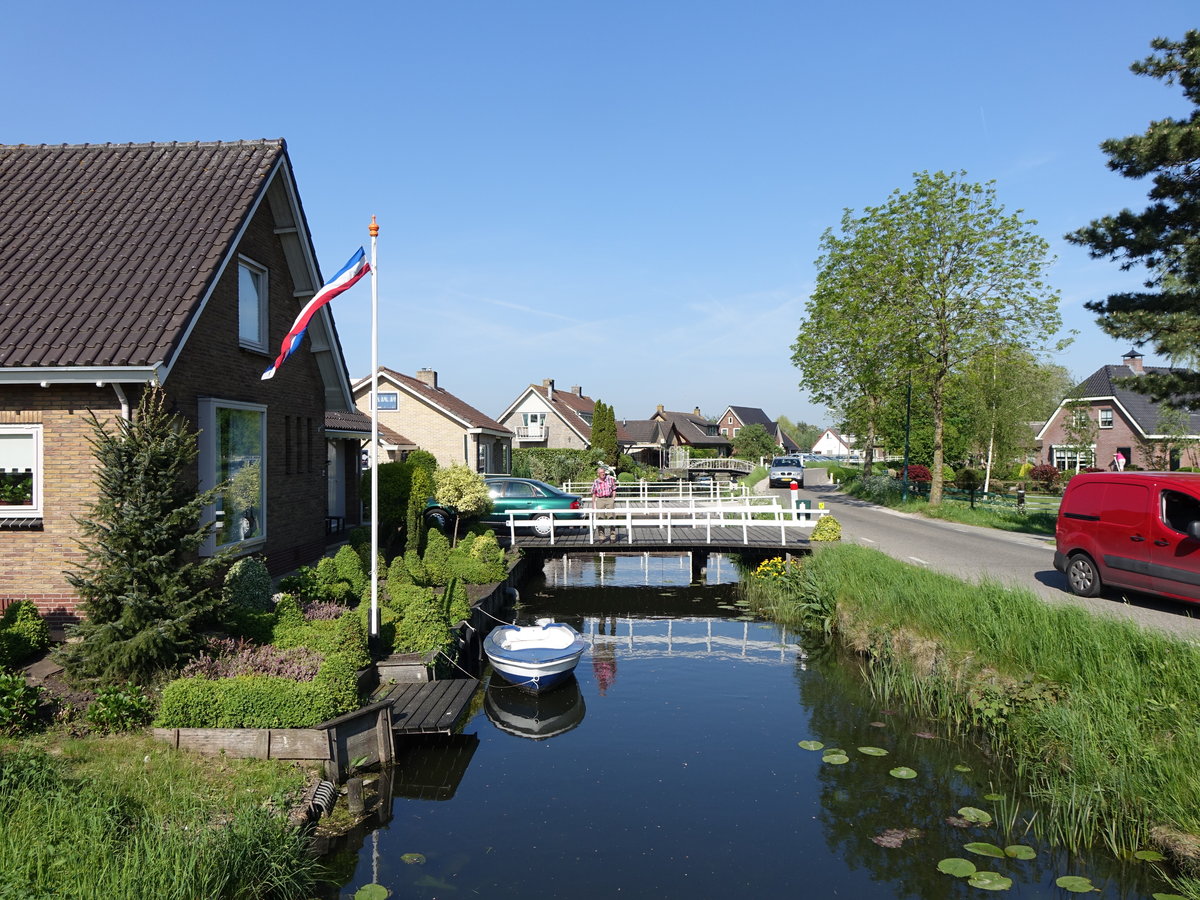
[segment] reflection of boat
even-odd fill
[[[572,673],[588,643],[572,626],[539,618],[534,626],[505,625],[493,629],[483,641],[483,649],[494,669],[506,680],[515,685],[535,692],[547,689],[564,680]]]
[[[489,684],[484,701],[484,710],[490,721],[499,729],[509,734],[536,740],[544,740],[570,731],[581,723],[585,714],[585,703],[577,681],[572,676],[568,681],[551,691],[532,693],[495,681]]]

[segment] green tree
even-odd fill
[[[457,511],[454,522],[453,543],[457,544],[459,524],[462,519],[481,516],[491,511],[492,501],[482,475],[473,471],[463,464],[437,469],[434,477],[436,497],[439,503]]]
[[[424,516],[428,501],[435,493],[433,474],[424,466],[415,466],[412,470],[405,522],[405,553],[413,552],[419,555],[422,551],[426,532]]]
[[[803,451],[809,451],[825,430],[822,426],[812,425],[800,420],[794,422],[785,416],[778,417],[778,423],[785,433],[791,437]]]
[[[773,437],[762,424],[752,424],[740,428],[737,435],[732,438],[733,455],[740,458],[751,460],[757,460],[762,457],[770,457],[776,455],[780,449]]]
[[[1133,180],[1151,177],[1150,205],[1139,213],[1128,209],[1099,219],[1066,236],[1069,241],[1088,248],[1091,257],[1115,260],[1126,270],[1142,267],[1147,274],[1143,291],[1120,292],[1085,305],[1099,316],[1100,327],[1115,337],[1153,346],[1156,352],[1192,369],[1150,372],[1125,381],[1127,387],[1174,406],[1187,407],[1200,390],[1200,372],[1195,371],[1200,345],[1200,144],[1200,30],[1189,30],[1179,42],[1159,37],[1150,43],[1155,53],[1131,66],[1132,71],[1172,85],[1178,83],[1192,108],[1187,117],[1153,120],[1144,134],[1104,141],[1100,146],[1108,158],[1108,168]]]
[[[199,651],[203,632],[214,621],[221,602],[219,572],[226,560],[223,556],[200,558],[197,553],[210,533],[210,523],[202,523],[202,514],[226,486],[199,494],[188,477],[197,455],[196,435],[181,417],[167,413],[165,395],[159,386],[149,386],[142,394],[134,420],[118,419],[112,430],[92,416],[90,443],[97,462],[97,498],[80,522],[84,560],[66,575],[82,600],[86,619],[74,632],[80,641],[66,646],[62,660],[72,675],[112,683],[130,680],[146,683],[157,671],[175,669]]]
[[[963,173],[917,173],[911,191],[895,191],[881,207],[868,208],[862,217],[843,216],[843,236],[826,235],[816,291],[809,305],[821,314],[805,322],[793,361],[814,355],[824,322],[837,350],[828,363],[854,374],[855,391],[841,398],[840,408],[857,399],[863,408],[858,414],[871,426],[882,395],[901,393],[910,377],[914,388],[914,406],[927,404],[933,423],[930,504],[937,505],[942,499],[946,425],[951,381],[975,357],[998,343],[1019,347],[1037,346],[1061,326],[1056,294],[1042,279],[1051,262],[1046,241],[1029,230],[1034,222],[1003,211],[992,184],[968,184]],[[869,445],[874,434],[859,434]],[[918,384],[927,393],[918,399]]]
[[[619,460],[619,452],[614,411],[612,407],[597,399],[593,414],[591,447],[600,454],[599,460],[612,467],[616,467]]]

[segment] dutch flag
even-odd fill
[[[370,264],[366,259],[364,250],[361,246],[345,265],[306,303],[282,341],[279,355],[261,377],[262,381],[270,379],[287,358],[299,347],[312,317],[316,311],[352,286],[370,271]]]

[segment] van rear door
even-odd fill
[[[1158,491],[1157,507],[1151,544],[1151,570],[1153,575],[1155,592],[1196,600],[1200,600],[1200,542],[1188,536],[1187,529],[1191,522],[1200,520],[1200,499],[1189,493],[1171,488],[1163,488]]]

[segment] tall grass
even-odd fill
[[[837,545],[812,556],[794,577],[748,588],[748,599],[758,603],[755,592],[773,595],[764,608],[793,625],[824,621],[846,646],[867,655],[872,686],[887,702],[904,702],[964,733],[984,734],[1041,809],[1049,837],[1071,848],[1101,841],[1120,853],[1145,846],[1153,839],[1187,869],[1189,860],[1179,857],[1192,835],[1200,835],[1200,732],[1195,723],[1200,704],[1200,648],[1129,623],[1065,606],[1050,606],[1028,592],[985,582],[973,584],[898,562],[874,550]]]
[[[0,897],[157,898],[301,898],[310,896],[319,875],[319,864],[307,855],[304,835],[277,809],[300,784],[298,775],[261,765],[248,767],[229,763],[207,766],[139,739],[85,742],[55,747],[53,756],[31,743],[0,747]]]

